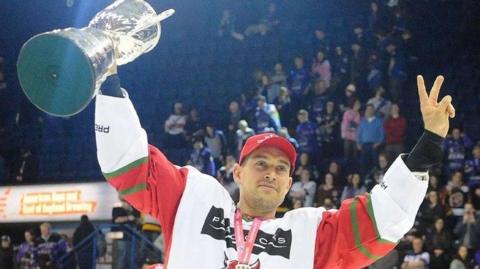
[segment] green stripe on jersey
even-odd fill
[[[109,180],[112,178],[116,177],[129,171],[143,164],[148,162],[148,156],[139,159],[127,165],[112,172],[108,173],[103,173],[104,177],[108,180]]]
[[[133,187],[120,191],[119,192],[119,193],[121,196],[125,196],[133,194],[146,189],[147,188],[147,184],[144,182],[133,186]]]

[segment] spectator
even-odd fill
[[[473,149],[472,152],[472,158],[466,161],[465,164],[465,175],[467,176],[468,180],[468,185],[471,187],[475,187],[480,185],[480,143],[477,143]]]
[[[395,160],[400,154],[404,152],[404,145],[406,130],[406,119],[400,115],[400,110],[398,104],[392,104],[390,114],[386,119],[383,126],[385,131],[386,152],[391,160]]]
[[[289,192],[289,197],[293,200],[291,201],[300,200],[303,207],[312,207],[314,201],[316,190],[316,183],[311,180],[311,172],[305,168],[301,173],[300,180],[294,183],[291,188]]]
[[[366,180],[365,184],[367,188],[367,189],[371,189],[375,184],[380,184],[383,180],[383,178],[388,168],[390,163],[389,162],[388,156],[384,153],[380,153],[377,158],[377,160],[378,160],[376,164],[370,171],[366,176]]]
[[[374,109],[373,105],[367,105],[365,111],[364,116],[361,120],[358,130],[357,139],[357,147],[361,154],[361,161],[362,169],[365,171],[368,167],[372,167],[375,159],[377,158],[379,148],[384,140],[384,136],[383,121],[379,118],[374,115]]]
[[[333,160],[328,164],[327,173],[329,173],[333,175],[334,177],[334,182],[338,185],[344,186],[348,183],[342,172],[341,166],[340,165],[337,161]]]
[[[236,30],[236,23],[235,18],[232,14],[230,10],[227,9],[223,11],[222,16],[219,27],[218,34],[221,37],[231,37],[237,40],[242,41],[243,41],[244,37],[243,35]]]
[[[293,100],[297,105],[300,100],[302,96],[305,94],[305,90],[309,82],[308,72],[304,66],[304,59],[300,56],[296,56],[294,59],[294,68],[290,72],[287,81],[288,86],[291,91]]]
[[[349,180],[350,184],[344,187],[340,200],[340,202],[341,202],[346,199],[354,198],[355,196],[365,194],[363,193],[367,192],[366,188],[361,184],[361,179],[360,174],[356,173],[348,175],[348,182]]]
[[[445,139],[443,143],[443,149],[445,153],[446,161],[445,165],[446,171],[448,175],[455,171],[464,170],[465,164],[465,160],[468,149],[471,147],[472,143],[470,139],[463,133],[459,127],[453,127],[450,136]]]
[[[248,26],[245,31],[245,36],[249,36],[257,34],[263,36],[264,36],[268,33],[274,30],[275,26],[279,24],[280,23],[279,19],[277,15],[277,9],[275,3],[269,3],[268,6],[266,14],[260,19],[259,23]]]
[[[336,110],[334,101],[328,101],[326,105],[326,109],[318,119],[317,117],[317,127],[316,132],[317,142],[318,148],[322,148],[322,153],[325,158],[329,158],[337,156],[337,149],[339,145],[338,139],[340,132],[340,116]]]
[[[228,150],[229,154],[235,154],[236,150],[236,132],[238,125],[238,124],[242,117],[239,105],[240,104],[236,101],[232,101],[229,105],[229,114],[228,121],[226,125],[226,131],[227,129],[226,135]]]
[[[385,93],[385,90],[383,86],[378,86],[375,90],[375,96],[369,99],[367,103],[367,105],[373,105],[375,111],[375,115],[380,118],[385,118],[389,116],[390,114],[392,104],[388,99],[384,97]]]
[[[430,257],[429,253],[423,250],[424,241],[420,238],[414,238],[412,242],[413,251],[409,253],[405,256],[404,260],[401,266],[402,269],[428,269],[429,267],[430,261]]]
[[[185,135],[186,139],[190,144],[192,141],[192,137],[197,135],[201,135],[202,134],[205,127],[205,122],[200,118],[198,110],[196,108],[192,108],[190,111],[189,116],[185,124]]]
[[[313,85],[313,96],[309,96],[307,103],[308,103],[308,110],[312,113],[311,117],[317,121],[317,122],[321,120],[321,118],[325,111],[327,102],[330,101],[331,97],[328,93],[328,89],[324,80],[315,80],[314,84]]]
[[[271,81],[272,83],[281,87],[287,85],[287,75],[286,75],[282,64],[280,63],[276,63],[274,67],[274,72],[272,76],[271,77]]]
[[[89,219],[87,215],[82,215],[80,219],[80,224],[74,232],[73,239],[73,243],[74,247],[78,247],[76,251],[76,257],[78,265],[80,269],[88,269],[93,268],[93,264],[97,257],[93,257],[93,248],[97,246],[94,246],[92,241],[85,243],[81,246],[79,244],[86,238],[96,231],[96,229]]]
[[[254,116],[254,122],[253,126],[256,133],[273,132],[277,132],[280,127],[280,122],[277,110],[273,104],[267,104],[265,96],[260,96],[257,100],[257,105],[256,110]]]
[[[316,140],[315,135],[316,125],[309,120],[309,114],[306,110],[302,109],[298,111],[297,118],[299,122],[296,128],[296,138],[299,145],[299,153],[306,153],[313,154],[317,148],[316,145]]]
[[[474,265],[472,259],[470,258],[468,253],[469,251],[467,247],[461,244],[458,248],[457,253],[451,263],[449,269],[472,269]]]
[[[331,83],[334,88],[340,89],[345,86],[348,82],[349,73],[350,67],[350,60],[347,54],[343,50],[342,46],[336,45],[333,57],[331,57],[332,61],[332,72],[333,76],[332,79],[332,83]]]
[[[290,97],[290,93],[288,89],[285,87],[281,87],[280,90],[279,96],[275,99],[274,103],[279,113],[282,125],[290,128],[295,125],[294,124],[295,119],[294,116],[294,106]]]
[[[14,255],[13,246],[12,246],[10,237],[7,235],[3,235],[1,236],[0,257],[0,268],[4,268],[6,269],[10,268],[14,268]]]
[[[38,258],[37,263],[40,269],[52,269],[57,267],[56,261],[65,254],[66,254],[68,245],[62,238],[59,234],[51,232],[51,223],[41,223],[40,228],[41,235],[36,239],[36,243],[38,253],[37,258]]]
[[[454,233],[458,239],[458,243],[465,246],[470,250],[476,250],[480,245],[480,222],[476,215],[475,209],[471,203],[466,203],[464,211],[463,219],[456,224],[454,231]]]
[[[185,162],[183,149],[187,146],[184,133],[187,120],[187,116],[183,113],[183,104],[179,102],[174,104],[174,108],[173,112],[167,119],[164,124],[165,134],[164,144],[169,158],[172,162],[177,164],[181,164]]]
[[[387,51],[390,56],[388,68],[390,96],[395,103],[401,101],[402,95],[402,90],[404,90],[404,86],[403,86],[407,76],[406,67],[406,60],[404,55],[402,51],[400,51],[394,43],[390,43],[387,47]]]
[[[467,200],[469,190],[468,186],[464,184],[463,179],[463,175],[461,171],[456,171],[451,175],[451,179],[448,183],[446,188],[449,193],[449,206],[452,210],[454,216],[459,217],[463,216],[464,206]]]
[[[345,87],[344,95],[340,98],[340,110],[344,112],[349,108],[350,108],[353,103],[358,99],[356,93],[356,85],[351,83]]]
[[[452,236],[449,230],[445,228],[445,221],[441,218],[437,218],[433,223],[432,227],[428,230],[426,238],[426,245],[431,257],[431,268],[442,269],[448,269],[449,254],[452,244]]]
[[[216,176],[216,169],[214,159],[210,149],[204,145],[203,137],[193,137],[193,150],[190,157],[189,163],[201,172],[210,175],[214,177]]]
[[[429,178],[429,184],[428,191],[435,191],[438,195],[440,205],[445,208],[448,206],[448,190],[441,184],[437,175],[435,174],[431,174]]]
[[[373,94],[376,88],[381,86],[383,79],[383,74],[381,70],[379,68],[377,63],[376,62],[376,56],[372,55],[371,54],[369,61],[367,65],[368,73],[366,79],[368,91],[366,92],[370,95]]]
[[[318,170],[314,164],[313,165],[309,154],[307,153],[301,153],[298,158],[296,168],[294,172],[294,176],[297,178],[300,178],[302,171],[307,170],[309,170],[311,175],[316,182],[318,179],[319,173],[318,175]]]
[[[249,128],[248,123],[248,122],[244,120],[240,120],[238,124],[238,128],[236,132],[236,149],[235,156],[239,156],[239,154],[246,140],[250,137],[254,135],[255,135],[255,133],[253,129]]]
[[[159,248],[154,248],[150,245],[148,245],[144,241],[139,250],[138,255],[138,260],[137,264],[138,268],[143,268],[142,265],[149,265],[158,263],[162,262],[162,253]],[[149,215],[145,214],[141,214],[142,229],[142,233],[152,244],[156,241],[158,237],[162,236],[161,233],[161,228],[159,222],[154,218]]]
[[[350,104],[348,109],[344,112],[341,124],[341,136],[343,140],[344,146],[343,144],[344,152],[344,158],[348,160],[352,158],[356,158],[358,154],[357,147],[357,133],[358,127],[360,123],[360,115],[359,111],[361,107],[361,102],[357,99]]]
[[[224,168],[225,174],[224,179],[221,183],[227,190],[234,201],[238,201],[239,199],[239,189],[237,185],[234,181],[233,174],[234,167],[236,163],[236,159],[231,155],[227,155],[226,158],[225,165],[220,169]]]
[[[314,59],[314,63],[312,64],[312,68],[311,73],[312,77],[317,78],[324,81],[325,83],[325,87],[330,87],[331,76],[331,74],[332,76],[330,63],[326,56],[325,51],[319,50],[316,54]]]
[[[116,206],[112,209],[112,222],[120,227],[115,228],[111,231],[123,233],[121,237],[113,240],[112,247],[112,269],[126,269],[135,266],[130,264],[131,258],[130,260],[129,256],[134,254],[129,252],[129,239],[123,231],[128,226],[134,228],[138,221],[139,213],[135,210],[124,200],[120,198],[121,202]]]
[[[312,41],[313,49],[315,50],[319,50],[323,51],[327,53],[330,51],[330,43],[328,39],[324,30],[320,28],[317,28],[314,32],[313,43]]]
[[[350,64],[349,75],[350,73],[349,80],[357,84],[361,84],[364,80],[366,75],[366,65],[367,61],[364,49],[363,49],[362,45],[359,41],[355,41],[351,46]],[[362,96],[365,97],[367,96]]]
[[[282,127],[278,132],[278,135],[287,139],[295,148],[296,149],[298,149],[299,145],[296,139],[290,136],[288,129],[286,127]]]
[[[418,215],[417,213],[417,218],[420,223],[420,228],[423,230],[430,226],[435,220],[439,219],[443,219],[445,216],[445,211],[439,202],[438,195],[436,191],[431,191],[427,194],[427,198],[421,206]]]
[[[26,230],[24,233],[25,241],[19,247],[16,257],[16,261],[19,269],[37,269],[37,250],[35,244],[35,236],[32,230]],[[5,267],[0,267],[1,269]]]
[[[223,161],[223,156],[225,156],[227,151],[226,139],[222,131],[215,128],[214,124],[208,122],[205,129],[205,138],[204,138],[207,148],[210,149],[212,156],[214,159],[216,167],[220,167]]]
[[[477,185],[476,187],[472,189],[472,204],[473,204],[475,208],[479,208],[480,211],[480,185]]]
[[[338,204],[339,192],[335,186],[334,177],[331,173],[326,173],[324,178],[324,182],[318,187],[315,202],[315,206],[324,206],[327,204],[331,203],[330,207],[335,207],[336,204]],[[327,201],[327,199],[329,200],[331,201]]]
[[[280,85],[272,83],[271,79],[268,75],[264,74],[262,77],[262,82],[260,92],[262,95],[266,96],[267,103],[273,103],[276,98],[278,97],[280,90]]]

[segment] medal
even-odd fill
[[[238,269],[251,269],[252,267],[248,265],[254,246],[256,237],[262,221],[258,218],[254,218],[253,223],[247,237],[246,242],[243,231],[242,216],[240,209],[238,209],[235,213],[234,225],[238,259],[238,263],[235,268]]]

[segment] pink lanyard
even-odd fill
[[[241,210],[237,209],[235,213],[235,220],[234,225],[236,245],[237,246],[238,264],[244,264],[248,265],[253,249],[255,242],[256,237],[261,224],[262,220],[258,218],[254,218],[253,223],[247,237],[247,241],[245,241],[243,230],[242,217]]]

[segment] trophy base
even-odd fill
[[[22,47],[17,64],[17,70],[21,87],[29,100],[42,111],[54,116],[66,117],[76,114],[84,109],[89,103],[95,94],[96,81],[94,68],[88,56],[71,40],[62,36],[50,33],[51,34],[41,34],[32,38]]]

